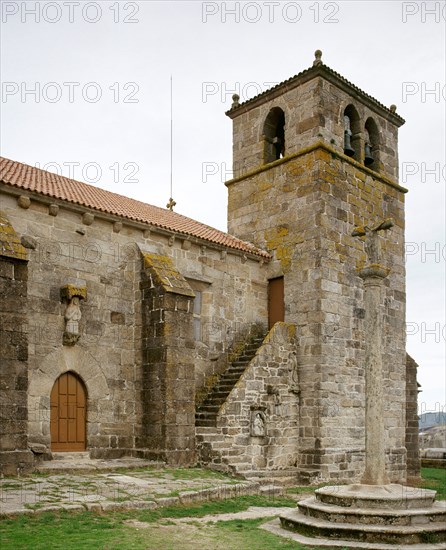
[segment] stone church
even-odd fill
[[[142,457],[181,466],[200,464],[252,478],[348,482],[359,480],[364,469],[365,347],[363,283],[357,272],[365,263],[364,240],[351,235],[356,226],[370,226],[391,217],[393,229],[380,237],[384,260],[390,271],[382,297],[386,446],[387,469],[390,480],[397,483],[418,475],[416,363],[405,354],[404,188],[398,184],[398,129],[404,122],[394,106],[386,107],[324,64],[318,50],[312,67],[242,104],[236,94],[227,116],[233,120],[233,178],[228,182],[228,234],[174,212],[150,205],[8,159],[1,158],[0,251],[0,345],[1,431],[0,468],[4,474],[31,471],[38,461],[51,459],[54,453],[88,451],[91,458]]]

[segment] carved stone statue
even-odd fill
[[[79,322],[82,316],[80,305],[80,300],[86,300],[86,287],[79,287],[72,285],[67,285],[61,288],[61,299],[68,304],[64,314],[65,324],[65,330],[63,336],[63,344],[71,346],[75,344],[80,339]]]
[[[260,412],[256,412],[253,417],[251,435],[257,437],[264,437],[265,435],[265,422],[263,414]]]
[[[67,308],[64,316],[66,321],[66,332],[75,335],[79,335],[79,322],[82,316],[80,308],[80,300],[78,296],[74,296],[71,300]]]
[[[388,230],[393,226],[393,222],[391,219],[387,219],[370,228],[366,226],[357,227],[352,233],[352,236],[365,236],[365,248],[369,263],[372,265],[380,264],[381,260],[381,255],[380,238],[378,232],[382,230]]]

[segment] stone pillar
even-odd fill
[[[392,219],[387,219],[370,228],[366,226],[358,227],[353,231],[352,236],[365,236],[365,249],[367,254],[368,264],[358,273],[364,282],[365,334],[365,389],[366,399],[365,422],[365,471],[362,480],[362,484],[375,485],[384,485],[390,483],[386,473],[385,456],[385,433],[383,395],[382,341],[384,336],[382,328],[381,299],[383,283],[390,270],[381,265],[381,251],[379,231],[389,230],[393,225]]]
[[[406,357],[406,435],[407,463],[407,481],[415,483],[419,482],[420,478],[420,470],[421,466],[419,446],[419,429],[418,406],[418,399],[419,387],[417,381],[417,371],[418,365],[411,356],[407,354]]]
[[[142,391],[142,436],[136,445],[146,448],[145,455],[150,458],[163,460],[172,465],[181,466],[189,466],[195,463],[195,391],[193,317],[193,304],[194,294],[187,282],[176,269],[169,257],[152,254],[143,254],[145,268],[141,282],[143,323],[142,330],[142,354],[143,358]]]
[[[15,231],[6,216],[0,214],[0,475],[14,475],[32,470],[34,457],[32,452],[28,449],[28,408],[27,401],[28,379],[28,346],[27,313],[28,262],[27,253]]]
[[[365,422],[365,472],[362,480],[362,484],[383,485],[389,482],[386,472],[385,459],[385,433],[383,407],[382,362],[382,340],[383,336],[381,310],[381,298],[383,282],[389,271],[378,265],[369,265],[360,271],[359,275],[364,281],[364,295],[366,344],[365,373],[365,387],[366,399]]]

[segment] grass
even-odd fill
[[[225,521],[213,524],[193,523],[193,519],[187,528],[174,521],[181,518],[199,518],[207,515],[241,511],[245,510],[250,506],[295,506],[295,501],[288,498],[269,498],[261,496],[246,496],[233,499],[206,502],[200,505],[187,507],[169,507],[151,511],[125,511],[99,515],[88,512],[76,513],[45,513],[35,516],[20,516],[14,519],[3,520],[0,524],[0,545],[3,550],[23,550],[31,548],[35,550],[62,549],[119,549],[123,548],[164,550],[205,548],[209,550],[215,548],[257,550],[273,550],[281,548],[302,548],[294,544],[292,545],[280,538],[258,529],[258,525],[267,519],[251,521],[234,521],[228,526]],[[148,527],[143,529],[128,525],[129,521],[143,522]]]
[[[264,507],[268,507],[272,506],[277,507],[295,507],[296,503],[293,499],[282,497],[269,498],[262,496],[245,496],[241,497],[216,501],[210,501],[192,506],[174,506],[152,510],[143,510],[133,515],[140,521],[152,523],[164,518],[168,518],[177,519],[189,517],[203,517],[209,515],[221,514],[239,512],[246,510],[251,506]]]
[[[421,485],[423,488],[432,489],[437,491],[437,500],[446,500],[446,469],[432,468],[421,468],[422,481],[423,480]]]
[[[244,520],[212,521],[212,515],[244,511],[251,506],[264,507],[295,507],[297,502],[290,495],[311,492],[316,487],[297,487],[288,491],[290,496],[280,497],[258,496],[246,496],[185,506],[174,506],[152,510],[133,510],[96,514],[89,512],[59,512],[5,519],[0,522],[0,547],[4,550],[59,550],[91,549],[114,550],[125,548],[140,550],[174,550],[178,548],[185,550],[194,550],[201,548],[208,550],[279,550],[283,549],[306,550],[304,546],[284,538],[276,536],[259,528],[268,518]],[[438,490],[438,498],[446,500],[446,470],[423,468],[421,487]],[[203,473],[190,471],[191,479],[203,479]],[[205,516],[211,516],[208,521],[199,520]]]

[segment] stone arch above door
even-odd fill
[[[86,423],[100,422],[108,420],[102,418],[100,402],[111,400],[111,394],[104,374],[98,361],[89,353],[79,346],[69,347],[64,346],[48,354],[34,370],[30,372],[28,395],[28,432],[30,445],[37,443],[50,447],[50,395],[55,382],[61,375],[69,371],[78,375],[82,380],[87,390],[88,398],[88,407],[89,415]]]

